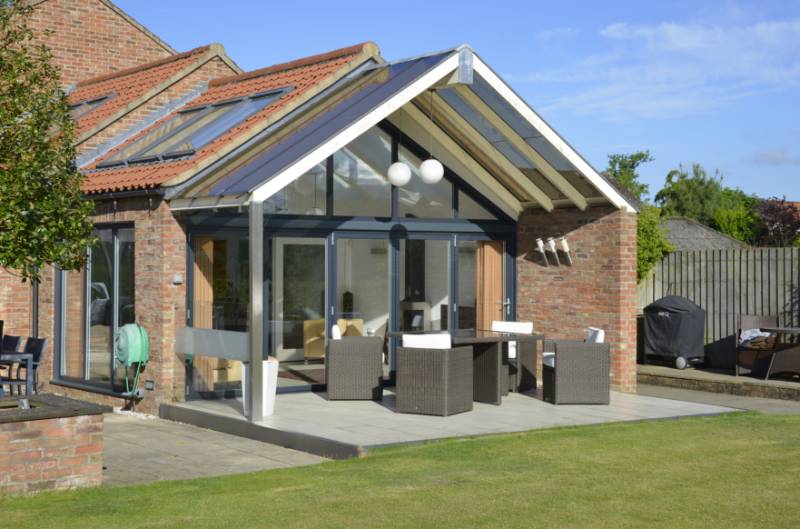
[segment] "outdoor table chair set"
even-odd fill
[[[796,341],[792,342],[792,336],[800,336],[800,328],[790,327],[779,327],[778,316],[740,315],[737,336],[735,375],[746,374],[766,380],[774,374],[789,373],[800,374],[800,342]]]
[[[9,394],[13,395],[16,386],[18,395],[22,396],[22,387],[25,387],[25,395],[27,396],[37,392],[38,382],[38,368],[42,359],[42,355],[47,343],[47,339],[30,337],[26,339],[24,348],[20,351],[22,340],[20,336],[3,335],[3,321],[0,319],[0,334],[3,338],[0,342],[0,399],[5,395],[5,387],[9,386]]]
[[[402,340],[396,350],[395,412],[445,416],[471,411],[475,402],[500,405],[503,397],[512,392],[525,392],[537,388],[536,371],[539,343],[545,343],[542,372],[544,399],[554,404],[609,404],[609,344],[603,343],[603,331],[591,327],[586,342],[570,340],[545,340],[544,335],[533,332],[532,322],[493,322],[491,330],[459,330],[451,332],[389,332],[388,336]],[[334,327],[326,356],[327,399],[332,400],[342,399],[382,400],[383,339],[375,337],[341,337]]]

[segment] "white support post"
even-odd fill
[[[264,382],[264,364],[263,359],[264,341],[263,286],[264,254],[264,233],[263,202],[251,200],[249,207],[249,240],[250,302],[251,308],[250,315],[249,348],[249,374],[245,397],[248,401],[249,418],[250,422],[256,422],[263,419],[264,407],[264,394],[262,390]]]

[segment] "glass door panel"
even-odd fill
[[[88,378],[93,381],[109,383],[111,377],[112,363],[112,344],[114,328],[114,238],[112,229],[101,229],[96,231],[97,243],[91,248],[90,263],[89,296],[89,332],[87,365],[88,363]]]
[[[117,330],[124,325],[135,322],[135,298],[134,269],[135,263],[134,230],[130,228],[117,229],[117,250],[118,254],[117,281]],[[114,375],[113,384],[117,387],[124,387],[126,374],[124,367],[114,360],[113,365]]]
[[[478,241],[472,240],[459,240],[457,249],[458,263],[457,296],[457,329],[476,329],[477,298],[477,249]]]
[[[280,361],[279,387],[324,383],[324,362],[327,321],[325,312],[326,238],[274,237],[271,242],[271,270],[269,288],[270,322],[270,354]]]
[[[399,270],[399,325],[401,331],[431,331],[446,330],[448,326],[450,272],[450,240],[424,240],[404,239],[400,241]]]
[[[390,281],[389,268],[389,240],[382,239],[336,238],[336,273],[337,277],[336,298],[336,322],[344,336],[376,336],[385,337],[388,330]]]

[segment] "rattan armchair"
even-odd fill
[[[608,404],[610,400],[610,349],[608,343],[590,343],[574,340],[547,340],[544,349],[554,353],[550,361],[543,363],[543,400],[556,404]]]
[[[325,374],[328,400],[382,400],[382,377],[383,339],[379,337],[346,336],[339,339],[331,339],[328,343],[328,350],[325,356],[326,366]]]

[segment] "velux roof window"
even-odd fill
[[[73,120],[76,120],[103,104],[115,95],[114,93],[97,98],[87,99],[71,105],[69,110]]]
[[[180,112],[134,142],[116,152],[113,156],[97,165],[101,168],[129,164],[159,161],[191,155],[199,149],[276,100],[290,89],[285,88],[255,95],[187,109]]]

